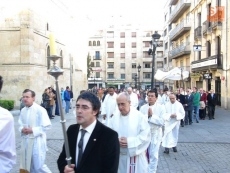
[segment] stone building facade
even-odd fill
[[[41,16],[30,9],[26,9],[21,11],[20,11],[15,15],[0,22],[0,73],[4,78],[4,86],[1,95],[1,99],[11,99],[16,101],[16,106],[18,106],[20,98],[24,89],[29,88],[36,92],[36,102],[40,103],[44,89],[52,85],[56,86],[54,78],[46,73],[52,64],[47,58],[50,53],[49,41],[50,27],[50,23],[45,18],[41,18]],[[68,51],[64,41],[60,40],[56,40],[57,54],[62,57],[57,63],[64,71],[64,75],[59,77],[59,87],[64,87],[72,85],[73,92],[76,97],[79,93],[79,91],[87,87],[87,80],[85,71],[76,67],[77,57],[70,57],[70,52]],[[86,68],[86,61],[85,66],[81,68]],[[86,60],[87,54],[86,53],[85,60]]]

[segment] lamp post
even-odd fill
[[[152,90],[154,86],[155,87],[154,81],[155,67],[155,53],[157,45],[157,43],[158,39],[162,36],[156,31],[155,32],[152,36],[152,40],[150,41],[150,45],[153,47],[149,49],[148,54],[151,55],[152,53],[152,68],[151,83],[151,88]]]
[[[134,78],[135,84],[135,88],[137,88],[137,74],[135,74]]]
[[[141,68],[140,63],[137,68],[138,70],[138,88],[140,91],[140,74]]]

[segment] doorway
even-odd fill
[[[217,97],[217,105],[220,106],[221,106],[221,81],[220,77],[216,77],[215,84],[215,93]]]

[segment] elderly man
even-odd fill
[[[3,173],[9,173],[10,171],[13,167],[16,162],[16,153],[15,136],[14,123],[14,119],[11,113],[7,110],[1,107],[0,108],[0,169],[1,167],[0,172]],[[3,80],[1,75],[0,78],[0,92],[3,84]]]
[[[178,139],[180,123],[181,119],[183,119],[185,116],[185,112],[183,107],[181,103],[176,100],[176,95],[172,93],[169,96],[170,102],[166,103],[165,106],[166,112],[164,116],[165,122],[165,126],[164,135],[162,139],[162,146],[166,148],[165,149],[164,153],[169,154],[169,148],[173,148],[173,152],[177,152],[177,147],[176,149]]]
[[[117,94],[115,93],[114,86],[113,88],[112,86],[108,88],[108,93],[105,98],[102,105],[101,116],[102,114],[104,121],[105,119],[105,125],[109,126],[110,120],[113,115],[113,114],[117,108],[116,97],[117,99]]]
[[[149,157],[149,168],[148,173],[155,173],[157,169],[158,159],[158,154],[162,138],[162,126],[164,126],[164,120],[163,115],[165,114],[165,110],[164,106],[159,103],[157,103],[158,95],[159,94],[155,91],[153,90],[149,90],[147,96],[148,94],[148,104],[143,105],[140,110],[141,114],[142,112],[148,120],[151,130],[151,142],[148,149]]]
[[[119,166],[118,173],[148,173],[148,165],[146,155],[146,151],[149,145],[150,141],[150,128],[148,123],[147,118],[145,118],[143,114],[130,105],[130,94],[123,92],[118,95],[117,100],[117,104],[119,109],[111,119],[110,127],[117,132],[118,132],[118,136],[120,144],[120,151]]]
[[[138,97],[136,93],[135,94],[130,86],[127,90],[127,91],[130,96],[131,106],[132,106],[137,109],[138,105],[138,101],[139,103],[138,98]]]
[[[25,172],[27,171],[31,173],[39,173],[43,172],[45,173],[49,173],[51,172],[45,163],[45,159],[47,150],[46,141],[46,130],[50,129],[51,125],[51,123],[46,110],[35,102],[35,92],[29,89],[25,89],[23,92],[23,100],[25,104],[25,107],[21,110],[18,122],[20,126],[19,129],[21,136],[22,143],[21,144],[20,165],[20,169]]]

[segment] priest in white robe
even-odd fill
[[[162,139],[162,146],[166,148],[165,149],[164,153],[169,154],[169,148],[173,148],[173,152],[177,152],[177,148],[176,148],[178,140],[180,123],[181,119],[183,119],[185,116],[185,112],[183,107],[181,103],[176,100],[176,95],[172,93],[169,96],[170,102],[166,103],[165,106],[166,113],[164,115],[165,122],[165,126],[164,135]]]
[[[162,128],[164,125],[164,119],[163,117],[165,113],[165,109],[163,105],[162,105],[157,102],[158,96],[159,96],[157,92],[153,90],[149,90],[147,96],[148,94],[148,104],[143,105],[140,110],[140,112],[144,114],[146,119],[148,119],[151,131],[151,142],[148,148],[149,160],[149,162],[148,173],[156,173],[157,169],[158,162],[159,150],[162,138]]]
[[[147,118],[145,118],[143,114],[130,105],[130,97],[128,93],[123,92],[118,95],[117,99],[117,103],[119,111],[115,113],[111,120],[110,127],[118,133],[120,145],[120,153],[118,173],[148,173],[148,164],[146,155],[146,151],[149,145],[151,136],[150,135],[150,128],[148,123]]]
[[[7,110],[1,107],[0,108],[0,173],[9,173],[13,167],[16,163],[16,153],[15,136],[14,123],[14,119],[11,113]],[[3,84],[3,79],[0,75],[0,92]]]
[[[51,123],[46,110],[42,107],[36,103],[34,102],[35,98],[35,92],[31,90],[27,89],[23,91],[23,100],[25,104],[25,107],[21,110],[19,118],[19,131],[21,134],[21,139],[20,166],[20,170],[25,172],[27,171],[31,173],[51,173],[51,172],[45,163],[46,154],[47,150],[46,139],[46,130],[47,130],[51,127]]]
[[[138,95],[135,93],[133,91],[131,87],[130,86],[127,90],[127,91],[130,96],[131,106],[135,107],[137,109],[139,101],[138,100]]]
[[[104,100],[102,104],[101,114],[103,118],[102,123],[103,123],[107,126],[109,126],[109,124],[114,112],[115,112],[117,108],[116,97],[117,99],[117,94],[115,92],[114,86],[113,88],[112,86],[108,88],[108,94],[106,95]]]

